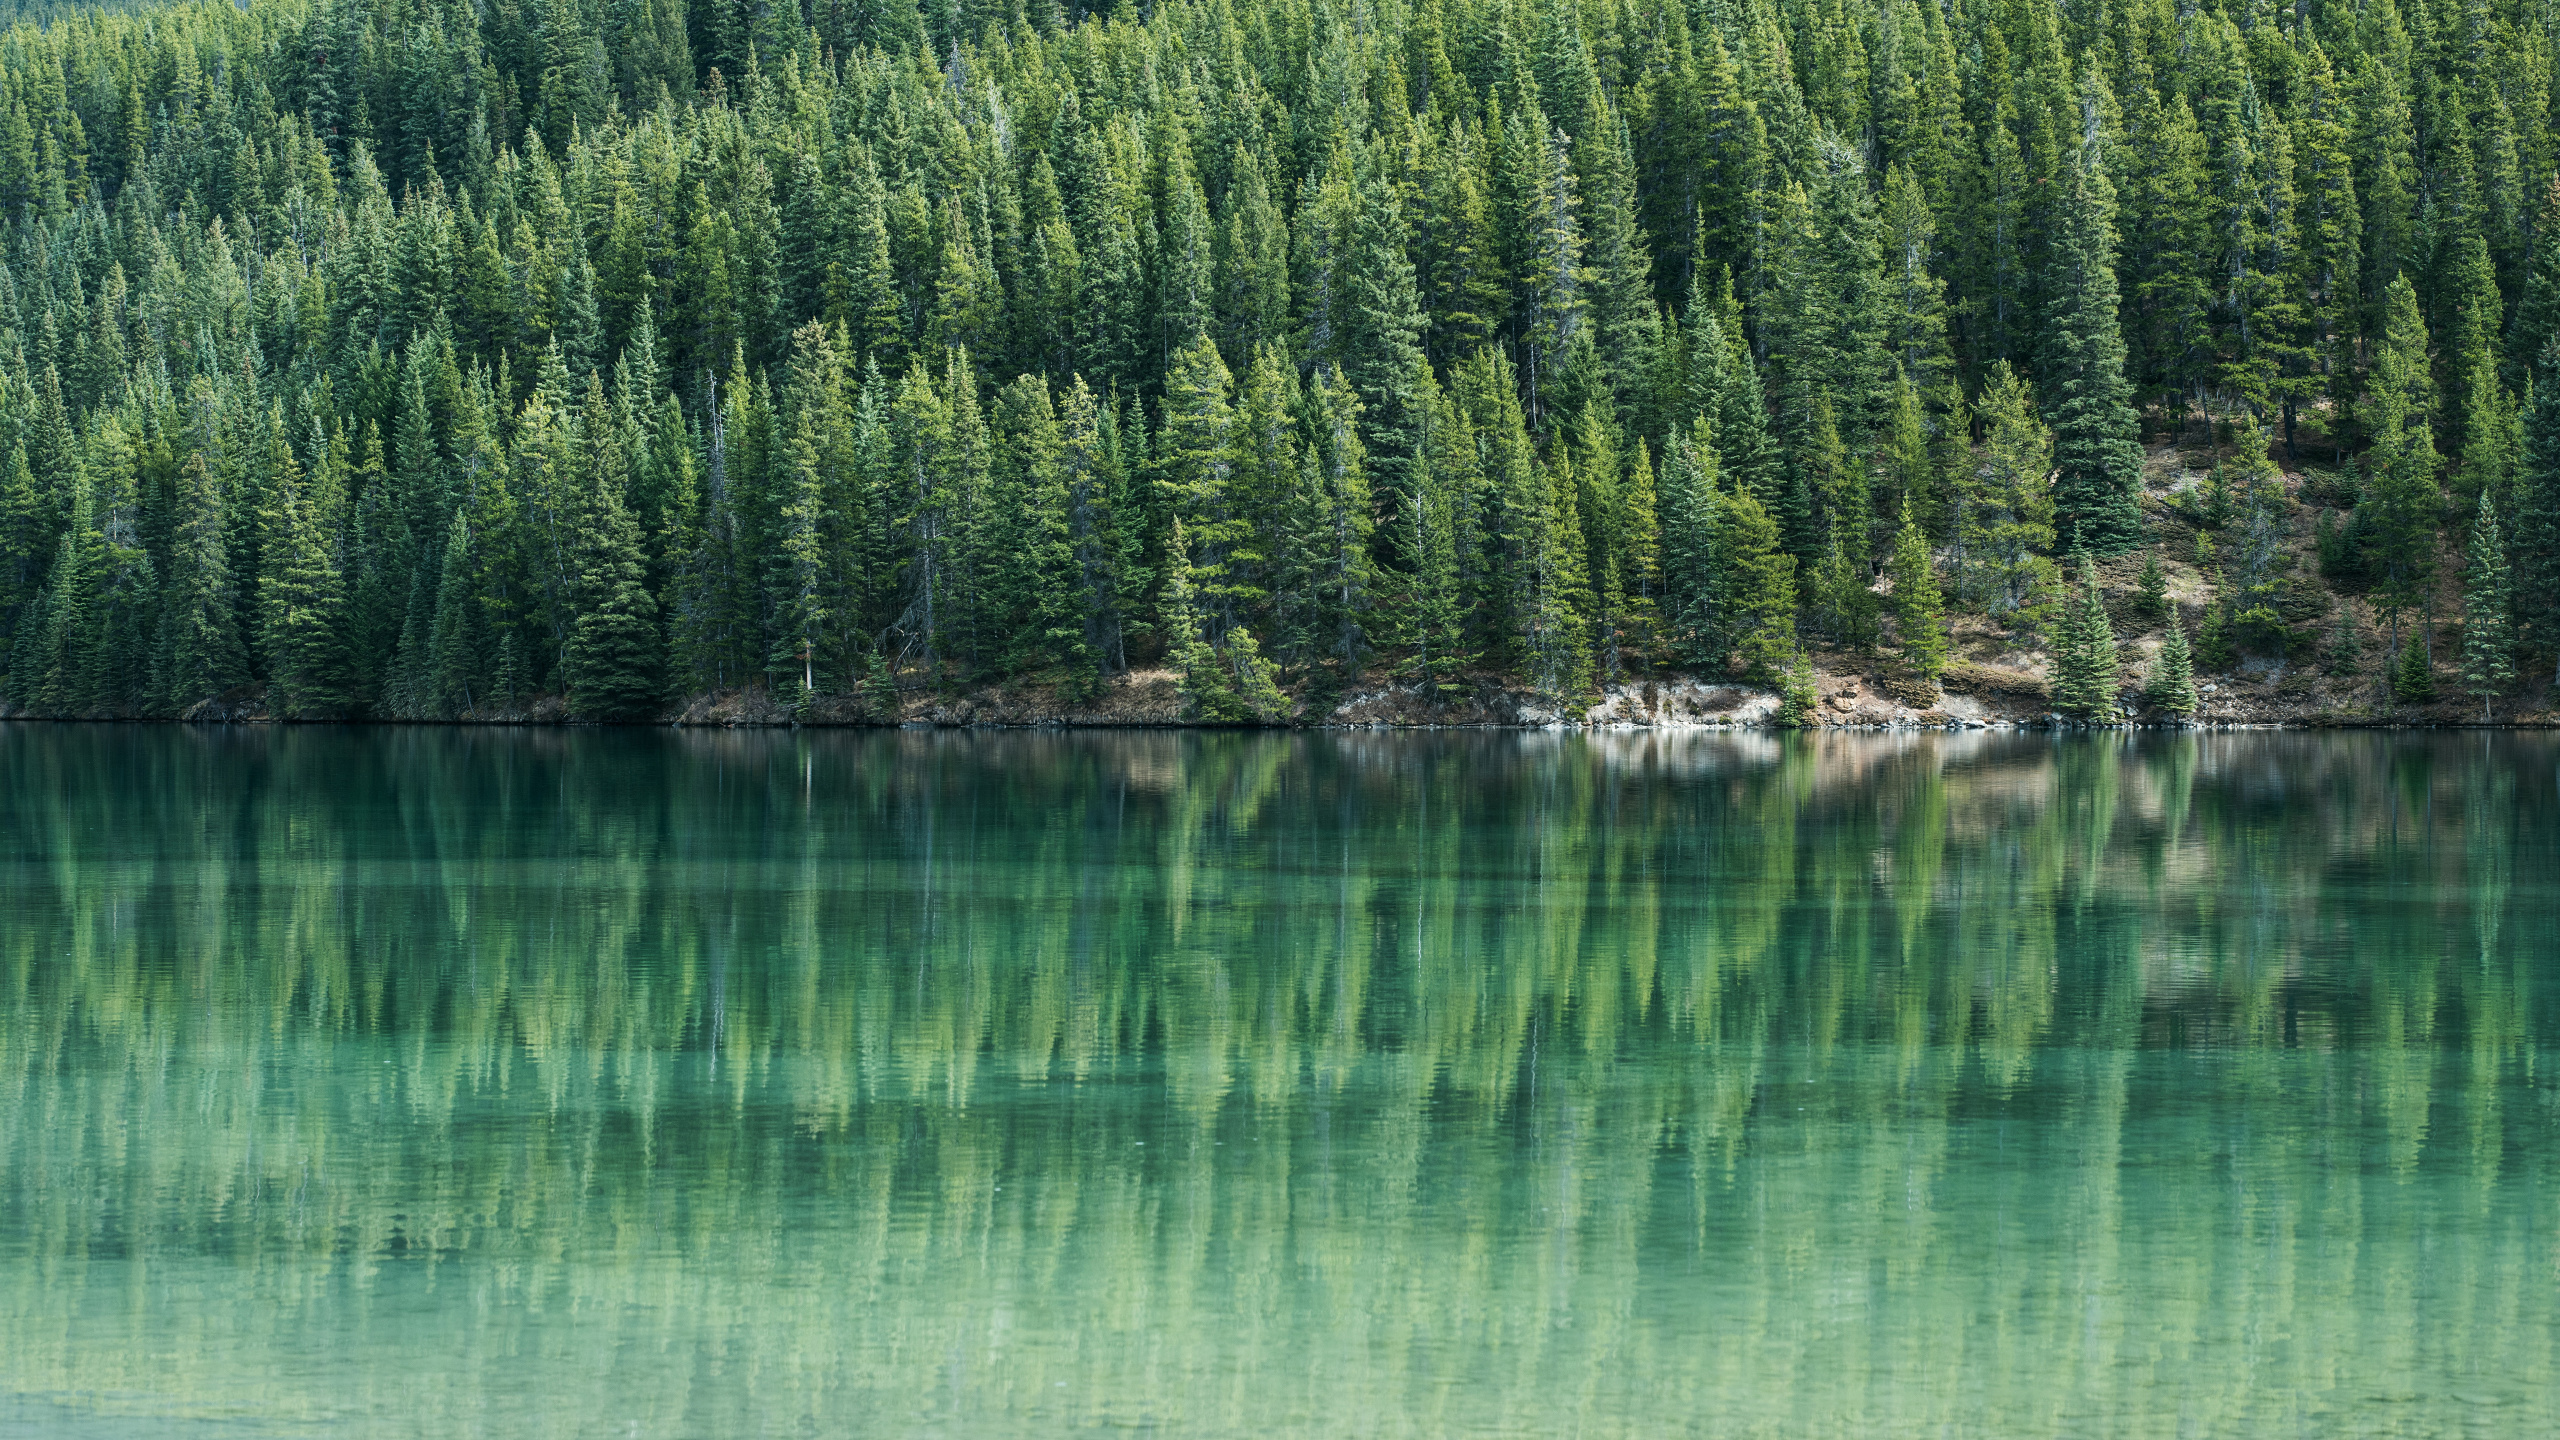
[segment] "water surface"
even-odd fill
[[[1361,1435],[2480,1435],[2560,1431],[2560,745],[2544,736],[1741,736],[631,733],[0,726],[0,1434],[92,1436]]]

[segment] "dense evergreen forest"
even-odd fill
[[[2205,431],[2220,461],[2179,511],[2213,591],[2201,608],[2163,604],[2156,550],[2140,596],[2171,619],[2150,679],[2165,709],[2193,706],[2191,671],[2357,627],[2346,593],[2390,628],[2370,674],[2407,697],[2431,691],[2458,617],[2461,692],[2540,691],[2560,644],[2560,214],[2550,15],[2509,1],[2267,5],[2035,0],[1186,0],[1086,13],[1037,0],[775,6],[648,0],[263,0],[65,15],[0,36],[0,623],[7,701],[23,714],[318,717],[657,716],[680,696],[751,689],[792,710],[887,714],[901,692],[1025,676],[1088,699],[1134,667],[1171,669],[1197,718],[1277,720],[1360,682],[1444,693],[1493,675],[1571,706],[1602,682],[1677,667],[1808,689],[1811,645],[1869,654],[1932,686],[1957,615],[2048,647],[2058,707],[2105,715],[2128,684],[2096,575],[2152,545],[2144,447]],[[2320,514],[2316,579],[2281,544],[2306,501]]]

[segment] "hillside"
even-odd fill
[[[2462,711],[2474,687],[2531,706],[2560,646],[2560,135],[2553,104],[2554,13],[2523,6],[1982,5],[1885,0],[1425,0],[1065,6],[259,0],[86,13],[0,35],[0,706],[52,718],[422,720],[1121,714],[1221,723],[1623,714],[1681,674],[1788,713],[2115,714],[2080,562],[2090,556],[2132,672],[2159,639],[2136,568],[2155,542],[2214,717],[2429,718]],[[2423,619],[2427,644],[2385,704],[2383,637]],[[2487,494],[2502,542],[2467,589],[2475,499]]]

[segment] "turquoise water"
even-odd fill
[[[2545,735],[1851,736],[627,733],[0,726],[0,1436],[1325,1435],[2521,1435],[2560,1432],[2560,743]]]

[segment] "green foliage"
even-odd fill
[[[2201,705],[2194,679],[2192,657],[2183,626],[2174,615],[2146,686],[2145,697],[2153,707],[2174,716],[2187,717],[2194,715]]]
[[[2342,597],[2335,602],[2333,618],[2322,652],[2323,669],[2332,676],[2351,676],[2360,670],[2366,643],[2353,603]]]
[[[2431,417],[2433,389],[2428,366],[2428,335],[2419,315],[2417,294],[2405,276],[2392,281],[2386,296],[2385,324],[2366,411],[2375,439],[2367,458],[2368,487],[2358,513],[2372,512],[2364,544],[2379,603],[2396,614],[2422,604],[2432,579],[2440,497]]]
[[[2087,720],[2110,720],[2117,711],[2119,651],[2101,596],[2094,561],[2083,555],[2079,573],[2054,634],[2051,687],[2053,708],[2066,716]]]
[[[2226,603],[2216,601],[2205,609],[2194,644],[2194,656],[2197,667],[2208,674],[2228,671],[2238,658],[2238,648],[2232,632],[2232,618]]]
[[[2022,631],[2035,628],[2043,620],[2044,600],[2052,585],[2053,567],[2046,553],[2054,540],[2052,491],[2046,482],[2053,454],[2053,436],[2035,417],[2024,384],[2005,366],[1992,374],[1976,410],[1989,435],[1959,490],[1959,511],[1955,526],[1958,570],[1967,602]]]
[[[1809,657],[1800,649],[1791,654],[1774,676],[1779,695],[1779,704],[1774,714],[1775,723],[1784,728],[1801,728],[1811,724],[1819,698],[1815,674]]]
[[[1739,655],[1741,673],[1773,684],[1801,659],[1795,633],[1796,604],[1795,558],[1782,550],[1776,522],[1755,497],[1740,490],[1721,501],[1718,543],[1734,651]]]
[[[1944,620],[1943,600],[1926,540],[1907,505],[1889,568],[1897,645],[1905,664],[1923,681],[1933,685],[1945,671],[1951,648]]]
[[[2414,626],[2391,671],[2390,686],[2393,697],[2405,703],[2420,704],[2433,702],[2437,694],[2434,675],[2422,634]]]
[[[2484,491],[2479,499],[2468,550],[2464,592],[2463,683],[2465,692],[2481,698],[2483,721],[2490,717],[2492,700],[2514,680],[2511,579],[2505,544],[2492,497]]]
[[[2157,617],[2168,612],[2167,577],[2158,548],[2146,550],[2144,565],[2137,580],[2136,605],[2141,614]]]
[[[2054,21],[1995,6],[1685,11],[1657,25],[1609,7],[1448,4],[1274,18],[1201,2],[1002,15],[905,8],[541,4],[420,11],[182,6],[12,32],[0,76],[0,648],[13,701],[48,714],[188,713],[210,699],[292,717],[648,713],[679,696],[752,689],[794,713],[852,713],[876,687],[1042,678],[1078,704],[1175,653],[1173,527],[1185,532],[1191,623],[1256,715],[1393,672],[1443,694],[1480,668],[1573,709],[1600,683],[1678,663],[1777,676],[1807,631],[1856,646],[1879,639],[1871,583],[1911,522],[1937,548],[1947,600],[2031,636],[2054,623],[2057,552],[2110,556],[2143,541],[2138,403],[2178,430],[2204,405],[2236,426],[2206,508],[2230,559],[2217,643],[2283,644],[2291,505],[2266,458],[2311,416],[2340,466],[2317,494],[2322,574],[2361,587],[2396,625],[2428,600],[2445,495],[2495,498],[2514,573],[2513,654],[2560,661],[2560,390],[2547,381],[2560,294],[2541,175],[2560,142],[2534,96],[2531,26],[2306,13],[2274,22],[2123,7]]]
[[[2053,237],[2044,385],[2050,394],[2055,439],[2054,526],[2064,548],[2102,556],[2123,553],[2140,542],[2143,526],[2138,507],[2142,459],[2131,385],[2125,374],[2126,347],[2118,326],[2118,285],[2114,265],[2113,190],[2091,147],[2074,155],[2062,177],[2059,229]]]

